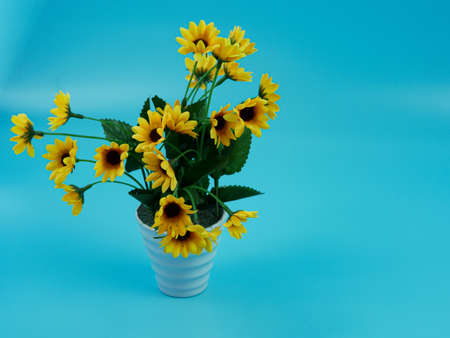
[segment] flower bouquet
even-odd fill
[[[175,39],[181,46],[178,51],[181,55],[193,54],[185,59],[187,86],[182,99],[170,104],[156,95],[146,100],[134,126],[122,121],[106,118],[95,118],[73,111],[70,102],[70,95],[60,91],[56,96],[49,120],[51,132],[36,130],[26,114],[12,115],[12,132],[16,134],[11,140],[17,142],[13,149],[17,155],[27,149],[29,156],[34,157],[33,139],[40,139],[47,136],[65,136],[65,140],[55,139],[53,144],[46,145],[47,153],[42,156],[49,161],[46,167],[57,189],[63,189],[66,193],[61,199],[71,205],[73,215],[78,215],[82,209],[87,191],[100,183],[114,183],[131,187],[129,194],[141,203],[137,211],[137,216],[161,290],[170,295],[183,296],[196,294],[206,288],[212,257],[223,225],[232,237],[240,239],[247,229],[242,225],[249,218],[257,217],[257,211],[231,210],[225,203],[260,194],[256,189],[234,185],[220,186],[221,176],[235,174],[243,168],[248,156],[253,135],[260,137],[262,129],[269,129],[268,121],[275,118],[279,108],[276,102],[280,97],[275,93],[278,87],[267,74],[262,75],[256,96],[245,99],[233,107],[230,103],[220,107],[211,109],[213,92],[226,81],[252,81],[252,73],[245,71],[236,61],[254,53],[256,49],[239,26],[234,27],[227,37],[219,37],[220,32],[212,23],[206,24],[202,19],[198,25],[190,21],[188,29],[180,28],[182,36]],[[54,131],[68,124],[72,118],[90,120],[100,123],[105,136],[89,136]],[[102,179],[83,186],[66,183],[68,176],[83,163],[94,165],[95,176]],[[105,143],[97,148],[92,160],[79,158],[76,138],[89,138]],[[201,282],[193,283],[197,277]]]

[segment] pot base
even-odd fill
[[[161,292],[168,296],[178,298],[183,298],[192,297],[200,294],[206,290],[208,285],[208,281],[207,281],[202,285],[193,289],[189,290],[185,289],[179,289],[167,287],[163,284],[159,282],[158,278],[156,278],[157,280],[158,286]]]

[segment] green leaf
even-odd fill
[[[205,200],[205,194],[195,189],[189,189],[190,194],[186,194],[186,189],[181,189],[180,194],[185,200],[187,204],[194,204],[192,201],[191,197],[193,198],[197,208],[198,210],[199,206],[203,204]]]
[[[152,100],[154,107],[155,105],[155,111],[158,108],[164,109],[166,102],[162,99],[156,95],[154,96],[153,96],[151,100]]]
[[[207,190],[209,186],[210,180],[208,176],[209,175],[207,175],[203,176],[198,182],[198,185],[203,188]]]
[[[140,118],[141,117],[147,120],[148,120],[148,116],[147,113],[149,109],[150,111],[150,100],[151,99],[147,98],[141,110]]]
[[[198,161],[191,165],[187,167],[182,180],[182,187],[191,185],[202,179],[202,177],[211,173],[215,171],[223,169],[223,168],[226,163],[226,158],[220,155],[217,150],[208,152],[208,156],[203,160]]]
[[[184,111],[188,111],[190,114],[190,120],[198,120],[202,118],[206,115],[205,113],[207,100],[203,99],[196,102],[188,106],[184,109]]]
[[[125,164],[125,169],[127,172],[131,172],[141,168],[143,165],[142,159],[143,153],[137,153],[133,150],[128,152],[128,157]]]
[[[230,147],[224,147],[221,155],[226,159],[226,163],[222,170],[216,170],[211,176],[218,178],[224,175],[231,175],[235,173],[240,172],[244,166],[248,157],[250,150],[252,136],[250,130],[246,128],[243,134],[236,140],[231,142]]]
[[[179,134],[175,132],[171,131],[166,138],[167,142],[176,147],[182,152],[183,152],[189,149],[196,149],[196,140],[190,136],[185,134]],[[166,154],[169,159],[172,159],[180,155],[180,152],[168,145],[165,144]],[[188,155],[192,157],[192,153]]]
[[[262,193],[252,188],[244,186],[234,185],[230,185],[232,186],[223,186],[218,188],[218,196],[223,202],[227,202],[245,198],[262,194]],[[215,193],[214,189],[210,192]]]
[[[157,204],[158,203],[161,196],[161,190],[159,189],[147,190],[137,189],[133,189],[135,190],[129,191],[129,194],[143,204],[147,206],[152,209],[154,209]]]
[[[106,138],[111,141],[114,141],[120,144],[125,144],[123,143],[129,144],[133,142],[132,136],[133,134],[131,125],[125,122],[117,120],[111,119],[102,119],[101,122],[104,132]]]
[[[102,125],[104,132],[105,136],[108,140],[116,142],[120,145],[121,144],[128,144],[129,146],[128,157],[125,164],[125,168],[128,173],[135,170],[141,168],[142,164],[141,160],[142,158],[142,154],[138,154],[133,151],[137,143],[132,137],[133,133],[130,124],[118,120],[110,119],[102,119]]]

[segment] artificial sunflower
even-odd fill
[[[58,106],[50,111],[55,117],[48,117],[50,128],[53,131],[66,123],[70,117],[71,112],[70,105],[70,93],[65,94],[61,90],[58,94],[57,92],[54,102]]]
[[[230,39],[221,37],[217,39],[218,45],[211,53],[219,60],[223,62],[230,62],[235,61],[245,56],[245,55],[241,50],[238,44],[232,44]]]
[[[244,81],[248,82],[252,80],[252,73],[250,72],[245,72],[244,68],[239,68],[239,64],[236,62],[230,62],[224,64],[224,72],[226,76],[226,77],[234,81]]]
[[[147,112],[148,120],[141,117],[138,118],[138,126],[133,126],[132,129],[134,133],[132,137],[140,142],[137,146],[135,150],[137,152],[143,152],[148,149],[151,150],[156,145],[161,143],[164,139],[164,132],[165,124],[161,116],[158,112],[149,111]]]
[[[70,137],[66,137],[65,142],[55,138],[55,144],[50,144],[46,146],[48,153],[44,154],[43,157],[51,161],[46,166],[46,170],[52,171],[50,175],[50,180],[54,180],[56,185],[62,184],[65,180],[68,175],[72,172],[75,166],[76,161],[77,145],[77,141],[72,140]]]
[[[162,185],[162,193],[166,192],[169,187],[173,192],[175,189],[177,184],[177,180],[174,172],[168,160],[161,153],[149,152],[145,152],[142,161],[146,164],[146,168],[153,172],[146,178],[146,181],[153,181],[152,188],[156,188]]]
[[[204,236],[206,242],[205,249],[206,250],[209,252],[211,252],[213,248],[213,247],[212,243],[217,244],[217,240],[221,233],[221,231],[220,227],[217,227],[210,231],[206,231],[205,229],[206,234],[205,238]]]
[[[167,234],[161,241],[161,247],[164,247],[164,252],[171,253],[174,258],[178,257],[180,253],[185,258],[189,257],[189,253],[200,255],[203,249],[207,244],[205,239],[207,235],[205,235],[206,230],[200,225],[189,225],[186,230],[185,234],[174,237]]]
[[[62,184],[64,185],[58,186],[64,189],[66,193],[62,198],[63,201],[69,203],[67,204],[72,205],[72,212],[73,216],[76,216],[81,212],[84,201],[84,195],[83,190],[73,185],[68,185]]]
[[[242,52],[247,56],[252,54],[258,50],[254,48],[255,44],[250,42],[250,39],[246,38],[244,40],[245,31],[240,28],[242,27],[236,26],[235,26],[233,30],[229,32],[229,38],[232,44],[237,44]]]
[[[192,52],[195,53],[206,53],[212,51],[217,45],[217,36],[220,32],[214,25],[211,21],[207,26],[204,20],[201,20],[198,26],[193,22],[189,22],[189,29],[181,28],[180,27],[180,31],[183,37],[177,37],[176,40],[181,46],[178,51],[181,54],[185,55]]]
[[[117,176],[123,175],[124,171],[124,161],[128,156],[129,144],[123,144],[119,146],[116,142],[111,142],[110,146],[106,145],[101,146],[96,149],[97,154],[93,157],[97,160],[95,165],[94,170],[96,170],[96,177],[100,176],[104,173],[102,180],[102,182],[106,182],[109,177],[111,181],[114,181]]]
[[[40,139],[43,137],[37,134],[34,129],[33,124],[26,114],[20,114],[11,116],[11,120],[14,125],[10,130],[17,135],[9,139],[17,143],[13,148],[14,153],[17,155],[23,152],[26,147],[27,152],[30,157],[34,157],[35,151],[31,141],[33,138]]]
[[[235,112],[238,113],[240,119],[240,123],[235,130],[235,136],[240,137],[244,131],[245,127],[249,128],[255,136],[260,137],[261,135],[261,129],[269,129],[267,122],[269,118],[266,114],[267,109],[265,108],[266,101],[258,97],[255,98],[249,98],[244,102],[235,107]]]
[[[218,147],[221,143],[225,146],[230,146],[230,140],[235,140],[236,138],[232,130],[236,128],[240,125],[238,115],[230,109],[229,111],[230,103],[226,106],[221,108],[218,112],[214,111],[211,114],[210,121],[211,123],[210,136],[212,140],[213,138],[215,143]]]
[[[162,234],[165,232],[172,237],[182,236],[186,234],[186,227],[193,224],[189,215],[196,212],[191,210],[192,206],[186,205],[183,197],[177,198],[172,195],[168,195],[160,199],[160,208],[155,215],[155,222],[153,226],[154,228],[158,227],[158,234]]]
[[[189,111],[181,112],[181,105],[179,101],[180,100],[176,100],[173,108],[168,104],[166,104],[164,110],[158,107],[158,111],[163,115],[163,119],[166,126],[170,129],[178,133],[190,135],[191,137],[196,138],[198,134],[193,131],[197,125],[197,121],[193,120],[189,120],[190,115]]]
[[[216,66],[217,60],[213,56],[209,55],[199,54],[194,54],[194,60],[186,57],[185,62],[186,66],[189,71],[189,75],[186,76],[186,78],[189,82],[192,73],[195,67],[195,71],[191,81],[190,86],[192,88],[196,86],[199,81],[201,89],[206,89],[206,84],[213,81],[216,72],[215,70],[209,71]],[[222,67],[221,67],[217,75],[219,76],[224,74]],[[197,66],[194,65],[197,61]]]
[[[224,225],[228,230],[231,236],[239,240],[242,236],[242,234],[247,232],[246,228],[242,225],[242,222],[246,222],[248,217],[249,218],[256,218],[257,216],[257,212],[255,211],[238,211],[232,214],[225,223]]]
[[[260,83],[258,95],[263,99],[266,100],[267,113],[270,118],[273,119],[278,116],[276,114],[279,110],[279,106],[275,102],[279,100],[280,96],[274,92],[279,88],[278,84],[272,82],[272,77],[269,77],[267,73],[262,75]]]

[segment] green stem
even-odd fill
[[[202,156],[201,157],[203,160],[203,154],[204,156],[203,151],[204,142],[205,130],[206,128],[203,126],[202,125],[200,132],[201,133],[200,140],[200,151]]]
[[[191,97],[195,89],[197,89],[201,84],[206,77],[210,74],[212,70],[216,69],[217,65],[215,65],[210,69],[201,77],[196,81],[198,81],[196,85],[192,90],[190,94],[188,95],[187,100],[188,102]]]
[[[195,185],[191,185],[190,187],[205,192],[209,195],[213,197],[224,209],[230,216],[233,215],[233,212],[214,194],[206,189],[203,188]]]
[[[58,136],[69,136],[82,138],[95,139],[110,141],[107,138],[94,136],[80,135],[78,134],[62,133],[44,132],[40,131],[36,131],[35,134],[41,136],[47,135]]]
[[[168,145],[169,146],[173,149],[174,149],[180,154],[184,156],[189,163],[189,159],[185,156],[184,155],[182,151],[177,147],[170,143],[165,140],[164,142],[164,146]]]
[[[146,189],[135,177],[125,171],[124,174],[131,178],[134,182],[135,182],[144,190]],[[77,157],[76,162],[81,162],[96,163],[96,161],[84,159],[80,159],[78,158]],[[95,182],[94,184],[100,183],[103,181],[98,181],[100,182]],[[132,186],[138,189],[140,189],[134,186]]]
[[[102,122],[102,120],[100,119],[90,117],[83,115],[83,118],[86,119],[95,121],[100,122]]]
[[[189,149],[179,155],[175,158],[172,160],[175,161],[177,160],[181,157],[190,152],[195,152],[198,156],[198,154],[197,150],[193,149]]]
[[[195,90],[193,95],[191,99],[191,105],[193,103],[196,95],[200,88],[200,86],[198,86]]]
[[[147,190],[149,190],[149,186],[147,181],[146,180],[146,175],[143,167],[141,167],[141,170],[145,186]]]
[[[76,162],[84,162],[95,163],[97,162],[92,160],[82,159],[76,158]]]
[[[218,87],[222,84],[228,79],[229,79],[229,78],[225,76],[223,77],[219,80],[217,82],[213,88],[211,85],[211,88],[205,91],[204,96],[210,95],[208,94],[214,89]]]
[[[124,182],[120,181],[107,181],[104,183],[113,183],[125,185],[133,188],[134,189],[140,189],[134,185]]]
[[[188,85],[187,85],[185,93],[183,98],[183,102],[185,102],[186,96],[189,90],[192,79],[195,73],[198,62],[197,60],[194,65],[193,70],[189,79]]]
[[[134,189],[138,189],[137,187],[131,184],[125,182],[119,181],[108,181],[104,182],[100,181],[97,181],[92,183],[88,185],[87,185],[81,189],[83,192],[89,189],[93,186],[100,183],[112,183],[125,185],[133,188]]]
[[[195,210],[197,211],[196,203],[193,197],[191,192],[187,189],[183,189],[189,197],[192,205],[194,209]],[[198,215],[196,211],[193,215],[194,219],[195,222],[198,223]]]
[[[127,172],[125,170],[124,174],[126,175],[139,185],[143,190],[146,190],[146,188],[133,176]]]
[[[213,81],[210,91],[208,101],[206,112],[208,115],[211,100],[212,98],[212,94],[215,87],[216,82],[218,73],[219,73],[220,68],[222,64],[222,63],[219,59],[216,66],[216,70]]]
[[[222,84],[228,79],[230,78],[226,76],[225,76],[221,78],[216,84],[214,88],[216,88]]]
[[[219,73],[220,67],[222,66],[222,62],[219,60],[217,63],[216,67],[215,65],[216,70],[211,88],[209,92],[209,95],[207,104],[206,115],[208,115],[211,101],[212,97],[213,91],[215,87],[216,82],[218,73]],[[201,151],[202,157],[203,159],[203,151],[204,139],[206,131],[204,131],[208,128],[202,128],[201,131],[200,152]]]
[[[218,177],[214,177],[214,181],[215,195],[218,196],[219,180],[219,178]],[[216,202],[216,216],[219,217],[219,205],[217,201]]]
[[[69,115],[69,117],[72,117],[80,119],[86,119],[95,121],[99,122],[103,122],[101,121],[103,120],[95,118],[86,116],[87,115],[84,115],[76,113],[70,112]]]
[[[92,187],[97,184],[102,183],[102,181],[98,181],[94,182],[85,186],[84,187],[80,189],[83,193]]]

